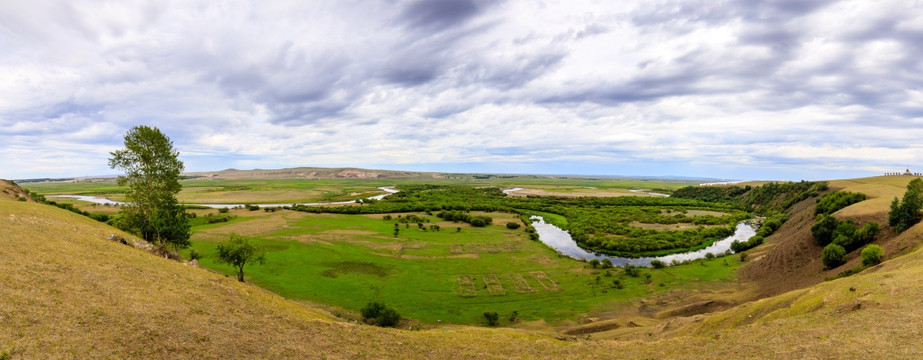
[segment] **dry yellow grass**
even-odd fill
[[[923,357],[923,257],[923,249],[891,260],[864,273],[735,307],[715,314],[671,319],[648,327],[648,332],[633,332],[634,340],[560,341],[549,335],[525,330],[448,327],[417,331],[375,328],[340,321],[309,304],[298,303],[223,276],[151,255],[143,251],[107,240],[108,236],[118,231],[87,218],[49,206],[0,199],[0,328],[0,353],[10,354],[10,359],[101,358],[329,358],[333,359],[410,358],[520,359],[697,358],[879,358],[910,359]]]

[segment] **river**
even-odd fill
[[[600,260],[608,259],[616,266],[623,266],[627,264],[638,266],[650,266],[652,260],[660,260],[669,266],[674,260],[681,261],[692,260],[704,258],[708,252],[717,255],[728,251],[733,241],[746,241],[755,234],[756,230],[749,220],[738,223],[734,234],[726,238],[716,241],[712,245],[700,250],[655,257],[648,257],[630,258],[593,253],[579,247],[567,232],[551,224],[545,222],[541,216],[532,216],[533,226],[538,234],[541,242],[553,248],[563,254],[576,259],[583,259],[587,260],[596,259]]]
[[[125,203],[95,196],[77,195],[48,195],[47,198],[71,198],[83,201],[106,205],[114,205],[118,206],[126,204]],[[182,205],[199,206],[219,209],[222,208],[228,208],[241,207],[247,204],[184,204]],[[327,202],[305,203],[294,203],[297,205],[318,206],[333,205],[342,205],[355,203],[354,199],[353,201]],[[378,188],[386,193],[366,198],[379,201],[388,195],[399,192],[400,191],[391,187],[380,187]],[[293,204],[277,204],[248,204],[251,205],[256,205],[262,207],[277,207],[293,205]]]

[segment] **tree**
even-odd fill
[[[173,149],[172,142],[158,129],[145,126],[137,126],[130,129],[124,137],[125,148],[110,153],[109,167],[124,171],[125,175],[118,178],[117,182],[119,186],[129,186],[125,195],[128,205],[122,207],[121,214],[123,221],[128,230],[138,233],[145,240],[152,243],[170,245],[177,249],[189,247],[189,224],[183,207],[178,204],[175,196],[181,189],[179,177],[185,166],[178,158],[178,151]]]
[[[836,218],[830,215],[818,215],[814,224],[812,225],[811,230],[813,236],[818,245],[825,246],[833,240],[833,236],[838,226],[838,222]]]
[[[923,206],[923,180],[916,178],[908,183],[907,189],[901,202],[895,197],[891,204],[891,209],[889,213],[889,225],[895,228],[897,232],[902,232],[910,227],[920,221],[921,217],[920,211]]]
[[[229,264],[235,267],[238,271],[238,280],[244,283],[244,267],[248,262],[252,263],[255,262],[261,264],[265,264],[265,254],[254,246],[246,237],[234,233],[230,233],[228,241],[218,244],[216,249],[218,258],[216,262]]]
[[[880,263],[883,255],[883,250],[880,246],[872,244],[865,247],[861,252],[862,264],[865,266],[877,265],[876,264]]]
[[[834,268],[840,265],[842,261],[846,254],[846,252],[844,248],[836,244],[831,243],[824,247],[822,254],[822,263],[828,268]]]
[[[861,228],[856,232],[856,240],[862,245],[871,243],[877,236],[881,231],[880,227],[877,222],[872,221],[868,222]]]

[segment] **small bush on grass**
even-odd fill
[[[846,253],[845,249],[841,246],[836,244],[831,243],[824,247],[821,259],[825,267],[831,269],[836,267],[840,265],[845,257]]]
[[[624,270],[625,274],[634,277],[639,277],[640,275],[640,270],[639,268],[629,264],[625,264]]]
[[[219,207],[218,212],[223,214],[224,213],[228,213],[229,211],[229,209],[227,208],[220,208]]]
[[[867,245],[861,252],[862,264],[865,266],[870,266],[875,265],[880,263],[883,255],[883,250],[880,246],[876,245]]]
[[[491,326],[497,326],[499,323],[499,316],[497,312],[483,312],[483,317],[488,325]]]
[[[507,228],[513,230],[520,228],[521,225],[519,223],[513,222],[507,222],[506,225]]]
[[[656,259],[651,261],[651,266],[656,269],[664,268],[665,267],[665,263],[663,261],[657,260]]]
[[[369,302],[366,306],[359,310],[366,323],[373,324],[384,327],[388,327],[395,326],[400,321],[401,317],[393,308],[386,307],[384,303],[373,302]]]

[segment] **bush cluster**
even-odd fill
[[[391,327],[397,325],[401,318],[397,311],[392,308],[386,307],[384,303],[374,302],[369,302],[366,306],[360,309],[360,313],[367,323],[385,327]]]
[[[861,252],[861,257],[863,266],[870,266],[878,264],[881,262],[883,255],[883,250],[880,246],[872,244],[865,247]]]
[[[817,204],[815,210],[815,215],[826,214],[831,214],[850,205],[866,200],[866,195],[862,193],[857,193],[837,190],[826,194],[817,200]]]
[[[483,312],[483,317],[488,325],[491,326],[497,326],[499,323],[499,314],[496,312]]]
[[[844,248],[836,244],[831,243],[824,247],[821,258],[822,262],[826,268],[835,268],[841,264],[846,254],[846,252]]]
[[[467,213],[460,211],[441,211],[435,215],[443,219],[457,222],[459,221],[467,223],[475,227],[483,227],[491,224],[493,220],[492,218],[487,216],[481,215],[477,215],[473,216]]]
[[[923,180],[917,178],[909,182],[902,201],[895,197],[891,203],[889,215],[889,225],[895,228],[896,232],[902,232],[920,221],[921,217],[920,211],[923,206]]]

